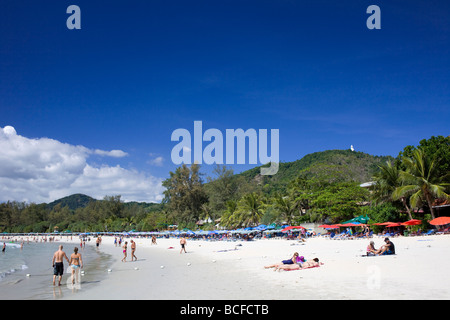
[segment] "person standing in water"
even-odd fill
[[[82,258],[80,253],[78,253],[78,249],[76,246],[74,249],[74,254],[73,252],[70,258],[69,265],[71,266],[72,270],[71,275],[72,273],[72,284],[75,284],[75,270],[76,272],[78,268],[83,268],[83,263]]]
[[[62,276],[64,272],[63,258],[65,258],[70,265],[70,262],[66,254],[63,250],[62,251],[63,247],[64,246],[60,245],[58,250],[54,253],[52,261],[52,265],[54,269],[53,281],[53,285],[55,285],[56,277],[59,276],[58,286],[59,285],[60,287],[61,283]]]

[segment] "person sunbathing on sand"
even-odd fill
[[[275,264],[266,266],[263,268],[277,268],[278,266],[285,265],[289,265],[296,264],[298,259],[297,259],[299,255],[298,252],[295,252],[291,259],[285,260],[284,260],[280,263]]]
[[[291,265],[281,265],[275,268],[275,271],[284,270],[290,271],[293,270],[301,270],[311,268],[318,267],[321,265],[323,265],[323,263],[319,263],[319,259],[318,258],[314,258],[314,259],[310,261],[306,261],[302,264],[298,263]]]

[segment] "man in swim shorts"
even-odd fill
[[[186,240],[183,236],[183,238],[181,238],[180,243],[181,247],[180,254],[181,254],[183,250],[186,254],[186,250],[185,248],[186,244]]]
[[[59,250],[54,253],[52,261],[52,265],[54,269],[53,281],[53,285],[55,285],[56,277],[57,276],[59,276],[58,286],[62,285],[61,284],[62,274],[63,276],[64,271],[63,258],[65,258],[66,259],[68,263],[70,263],[66,253],[62,250],[64,246],[60,245]]]
[[[134,258],[137,262],[137,257],[135,255],[136,248],[136,244],[133,240],[129,241],[131,242],[131,260],[132,262]]]

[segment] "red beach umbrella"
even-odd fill
[[[293,229],[305,229],[304,227],[300,226],[289,226],[287,227],[282,230],[281,231],[281,232],[285,232]]]
[[[419,225],[423,222],[422,221],[417,219],[413,219],[402,223],[402,225],[407,226]]]
[[[386,226],[392,224],[394,224],[394,222],[386,222],[382,223],[374,223],[374,225],[382,226]]]
[[[388,227],[397,227],[403,225],[400,223],[392,223],[388,225],[385,226]]]
[[[445,225],[450,223],[450,217],[439,217],[434,219],[428,222],[431,224],[434,225]]]
[[[338,226],[345,227],[352,227],[359,226],[363,226],[363,224],[345,223],[347,224],[341,224]]]
[[[332,225],[322,224],[324,225],[320,225],[319,227],[327,229],[335,229],[339,228],[339,225]]]

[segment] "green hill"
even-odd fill
[[[389,156],[374,156],[361,152],[357,152],[349,150],[326,150],[328,151],[317,152],[309,154],[298,160],[291,162],[280,163],[278,174],[271,176],[264,176],[260,175],[260,167],[256,167],[236,175],[237,176],[243,176],[247,181],[264,186],[264,191],[270,193],[274,191],[284,191],[290,181],[298,177],[300,173],[307,175],[316,175],[324,171],[328,174],[332,171],[338,171],[350,181],[355,181],[361,183],[366,182],[371,180],[373,175],[378,169],[378,165],[384,163],[389,160],[394,160],[394,158]]]
[[[271,193],[277,191],[283,192],[291,181],[296,178],[301,174],[312,176],[321,174],[331,179],[334,173],[339,172],[340,176],[345,176],[346,180],[362,183],[371,180],[372,176],[378,169],[378,165],[395,158],[388,156],[374,156],[361,152],[357,152],[349,150],[328,150],[326,151],[311,153],[296,161],[280,163],[278,174],[271,176],[262,176],[260,173],[260,167],[256,167],[233,176],[237,177],[242,177],[251,184],[263,188],[264,192]],[[86,207],[90,201],[102,201],[83,194],[74,194],[51,202],[47,206],[50,210],[59,203],[63,207],[68,206],[70,210]],[[140,207],[148,211],[156,211],[161,210],[163,204],[139,202],[130,202],[123,205],[128,206]]]
[[[74,194],[58,199],[46,205],[49,210],[52,210],[55,206],[60,205],[61,209],[67,205],[70,210],[74,211],[79,208],[83,208],[87,206],[90,202],[105,201],[103,200],[97,200],[89,196],[82,194]],[[125,202],[122,204],[126,207],[142,208],[148,212],[152,211],[156,211],[161,209],[162,205],[158,203],[134,202]]]
[[[94,201],[98,201],[93,198],[89,196],[82,194],[72,194],[74,195],[67,196],[56,200],[46,205],[51,211],[56,205],[60,204],[61,208],[68,206],[70,210],[75,210],[78,208],[82,208],[87,206],[89,202]]]

